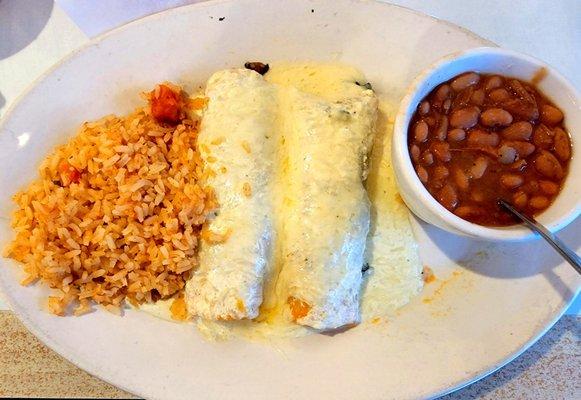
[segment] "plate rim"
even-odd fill
[[[506,356],[492,366],[490,369],[483,372],[474,374],[473,376],[454,384],[454,386],[429,396],[428,399],[436,399],[442,396],[453,393],[481,380],[494,373],[510,363],[520,356],[529,349],[547,333],[561,318],[569,307],[575,300],[581,291],[581,284],[580,284],[568,302],[564,303],[560,310],[551,318],[537,325],[543,327],[536,332],[532,334],[530,338],[519,348],[514,352]]]
[[[64,56],[45,70],[29,84],[25,88],[11,103],[0,118],[0,131],[4,128],[11,115],[20,104],[25,97],[41,82],[62,66],[87,49],[96,45],[108,37],[137,25],[159,18],[163,18],[168,15],[186,8],[206,8],[217,4],[241,2],[254,3],[260,0],[202,0],[198,3],[186,4],[153,13],[125,23],[102,33],[92,38],[89,38],[87,42],[71,51]],[[485,38],[466,28],[449,21],[401,5],[389,3],[387,0],[341,0],[356,4],[372,3],[379,4],[386,7],[392,7],[397,8],[424,18],[428,18],[432,20],[454,28],[461,31],[472,38],[485,42],[489,45],[496,47],[500,47],[497,43]],[[334,0],[325,0],[329,2],[334,2]]]
[[[28,95],[43,81],[60,68],[93,46],[97,46],[109,37],[138,25],[145,24],[152,20],[167,18],[174,13],[178,13],[184,9],[209,8],[219,4],[241,2],[255,4],[261,0],[207,0],[199,2],[174,7],[135,19],[95,36],[63,57],[47,69],[36,78],[13,100],[0,119],[0,131],[4,130],[12,115]],[[4,299],[13,313],[33,335],[49,348],[69,362],[94,377],[128,393],[145,398],[156,399],[156,397],[145,396],[144,392],[127,388],[124,383],[114,382],[108,378],[103,377],[93,370],[99,370],[89,359],[71,350],[65,345],[53,339],[50,333],[37,326],[27,315],[26,310],[14,302],[2,279],[0,279],[0,290],[4,295]],[[564,314],[568,308],[575,300],[581,291],[581,283],[579,283],[573,294],[552,316],[537,324],[539,328],[517,349],[499,360],[466,378],[455,382],[443,389],[435,389],[431,394],[427,394],[427,399],[436,399],[464,388],[490,375],[508,364],[521,355],[545,335]],[[490,46],[499,47],[497,44],[460,25],[411,8],[381,0],[341,0],[355,5],[373,3],[386,7],[397,8],[421,18],[426,18],[440,24],[446,25],[465,34]],[[332,3],[334,0],[321,0]],[[75,359],[71,358],[74,352]]]

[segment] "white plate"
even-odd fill
[[[423,259],[441,280],[428,286],[424,293],[387,323],[358,328],[333,337],[320,335],[270,345],[242,342],[208,343],[191,326],[169,323],[133,310],[121,318],[102,311],[78,318],[60,318],[49,315],[44,308],[45,289],[39,286],[28,288],[19,287],[20,270],[13,263],[2,259],[0,285],[12,307],[29,329],[50,347],[85,370],[117,386],[146,398],[253,399],[294,398],[365,399],[392,398],[420,398],[438,395],[472,381],[496,369],[523,351],[552,325],[578,291],[581,281],[542,241],[525,244],[493,245],[456,237],[431,227],[416,225]],[[80,123],[114,112],[123,113],[139,104],[137,93],[165,79],[180,83],[203,82],[211,72],[224,67],[237,66],[248,60],[337,59],[362,68],[377,90],[397,101],[413,77],[424,67],[446,53],[490,43],[452,25],[397,7],[374,2],[342,1],[247,0],[204,3],[172,10],[132,23],[95,40],[62,62],[35,84],[7,114],[0,135],[0,187],[1,237],[4,244],[11,236],[7,218],[12,192],[35,176],[38,163],[53,146],[66,140]],[[581,225],[578,220],[561,234],[576,249],[581,248]]]

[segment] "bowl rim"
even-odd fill
[[[395,162],[400,165],[400,173],[395,175],[398,182],[403,176],[417,198],[430,213],[436,215],[454,229],[470,236],[483,239],[497,241],[524,241],[538,236],[522,224],[513,225],[505,227],[489,227],[476,224],[465,220],[455,215],[439,203],[429,192],[421,182],[415,172],[409,153],[407,142],[407,134],[409,122],[416,107],[415,103],[418,90],[429,79],[437,73],[451,65],[466,59],[492,54],[509,57],[516,58],[540,68],[546,68],[550,75],[568,90],[577,103],[581,103],[581,97],[574,86],[552,66],[534,57],[513,50],[496,47],[478,47],[470,49],[452,53],[439,59],[417,75],[410,85],[401,101],[395,118],[393,136],[393,146]],[[581,203],[579,200],[566,214],[544,225],[552,232],[555,232],[565,227],[581,215]],[[401,186],[401,182],[397,183]]]

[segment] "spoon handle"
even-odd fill
[[[499,203],[505,208],[515,215],[528,225],[530,229],[536,232],[542,236],[556,251],[560,253],[562,257],[572,265],[579,274],[581,274],[581,258],[566,245],[557,237],[533,218],[521,213],[508,203],[503,200],[499,200]]]

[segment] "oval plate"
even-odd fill
[[[86,371],[141,397],[159,399],[212,399],[330,398],[337,399],[420,398],[435,396],[471,382],[501,366],[526,349],[554,323],[577,292],[581,281],[542,241],[498,246],[461,238],[415,222],[423,260],[434,269],[439,279],[387,323],[360,327],[336,336],[315,335],[295,340],[265,344],[236,341],[213,343],[203,340],[192,326],[169,323],[142,312],[130,311],[122,318],[100,311],[78,318],[59,318],[47,314],[43,299],[48,291],[41,287],[20,287],[21,272],[15,264],[3,258],[0,270],[0,285],[12,307],[29,329],[51,348]],[[54,146],[64,142],[82,122],[111,113],[126,113],[139,104],[138,93],[168,79],[192,89],[217,69],[241,65],[246,60],[338,60],[357,66],[365,73],[377,91],[396,103],[417,73],[439,57],[452,52],[490,43],[458,27],[402,8],[376,2],[340,1],[247,0],[203,3],[171,10],[140,20],[97,38],[47,73],[8,111],[0,132],[0,156],[4,164],[0,172],[0,233],[4,243],[12,236],[7,215],[12,208],[9,196],[35,176],[38,163]],[[581,225],[577,222],[561,233],[577,250],[581,247]]]

